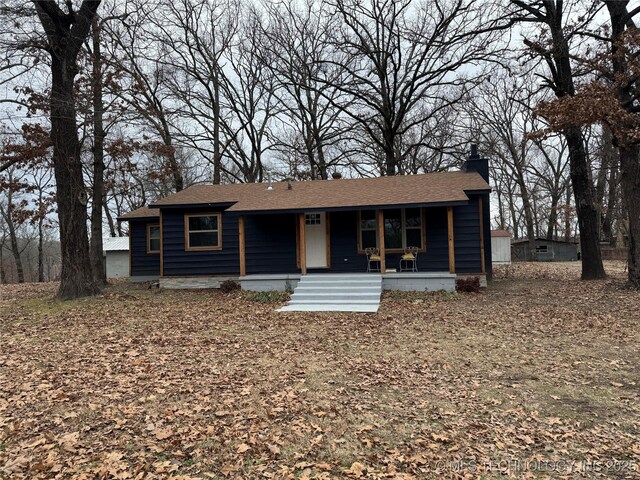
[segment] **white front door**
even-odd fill
[[[306,262],[307,268],[324,268],[328,267],[327,256],[327,240],[326,215],[323,211],[322,213],[305,213],[305,240]]]

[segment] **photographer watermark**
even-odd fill
[[[622,474],[634,472],[640,472],[640,464],[634,460],[620,460],[616,459],[606,460],[593,459],[579,460],[558,459],[554,460],[541,460],[535,459],[529,460],[513,459],[480,461],[474,460],[464,460],[446,460],[438,461],[430,465],[434,470],[442,472],[533,472],[542,473],[546,472],[567,473],[618,473]]]

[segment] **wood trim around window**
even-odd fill
[[[208,213],[188,214],[184,214],[184,250],[188,252],[209,251],[213,251],[222,250],[222,216],[220,212],[206,212]],[[196,217],[207,217],[209,216],[218,216],[218,245],[214,247],[207,246],[205,247],[189,247],[189,218]]]
[[[422,246],[418,251],[422,253],[426,252],[426,209],[422,207],[408,207],[411,208],[420,208],[421,214],[421,230]],[[359,254],[365,254],[363,247],[362,249],[361,222],[361,212],[359,209],[357,217],[357,250]],[[393,254],[396,253],[404,253],[404,248],[386,248],[384,252]],[[408,208],[399,208],[402,210],[406,210]],[[378,221],[378,217],[376,213],[376,222]]]
[[[160,225],[159,223],[157,224],[147,224],[146,229],[146,237],[147,235],[146,242],[146,253],[149,254],[160,254],[161,249],[155,250],[151,250],[150,244],[151,242],[150,231],[152,227],[157,227],[160,232],[159,239],[161,243],[161,234]]]

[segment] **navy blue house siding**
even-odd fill
[[[348,212],[330,212],[330,238],[331,272],[365,272],[367,267],[366,255],[358,253],[358,216],[356,211]],[[426,252],[418,253],[418,270],[423,271],[448,271],[448,246],[447,215],[446,208],[425,208],[426,226]],[[386,253],[386,268],[399,268],[401,253]]]
[[[130,220],[129,224],[130,232],[129,231],[131,245],[130,256],[130,271],[131,277],[158,277],[160,273],[160,257],[159,253],[147,254],[147,224],[159,224],[159,219],[143,219],[141,220]]]
[[[221,223],[222,233],[222,249],[211,251],[185,251],[185,241],[184,218],[186,214],[197,213],[220,212],[220,210],[206,209],[174,209],[162,208],[163,258],[163,276],[197,276],[220,275],[239,275],[239,267],[238,214],[222,211]]]
[[[468,204],[463,206],[453,207],[455,263],[456,273],[480,273],[482,269],[481,266],[481,252],[480,229],[478,196],[470,196],[470,200]]]
[[[330,271],[335,273],[346,272],[366,272],[367,264],[366,256],[358,253],[358,247],[357,243],[358,235],[358,214],[354,211],[347,212],[333,212],[329,213],[330,236]]]
[[[163,276],[191,276],[238,275],[240,271],[238,213],[222,211],[222,249],[213,251],[185,251],[184,215],[192,213],[215,212],[211,208],[200,209],[162,208],[163,229]],[[300,273],[296,258],[296,213],[244,215],[246,274]],[[336,211],[328,213],[330,229],[330,269],[309,269],[309,272],[366,272],[367,264],[366,255],[358,252],[358,211]],[[453,207],[456,273],[481,273],[479,196],[471,196],[468,204]],[[418,254],[418,271],[448,271],[447,207],[425,208],[426,251]],[[132,275],[150,275],[159,273],[159,255],[146,254],[146,221],[132,221]],[[490,235],[487,206],[484,212],[485,228],[485,252],[489,250],[486,265],[490,265]],[[400,253],[386,253],[386,268],[399,268]]]
[[[245,233],[245,248],[246,274],[261,274],[294,273],[298,272],[296,253],[296,214],[272,214],[270,215],[244,215]]]

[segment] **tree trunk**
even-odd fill
[[[616,154],[612,158],[608,180],[607,211],[603,223],[603,230],[610,232],[609,245],[615,245],[616,234],[614,232],[613,227],[616,217],[616,211],[619,204],[618,195],[619,187],[618,183],[619,183],[618,175],[619,161]]]
[[[44,217],[41,215],[38,219],[38,282],[44,282],[44,253],[43,249],[44,243]]]
[[[564,132],[569,150],[570,170],[580,234],[582,270],[582,280],[601,279],[606,277],[602,261],[599,239],[599,229],[598,210],[595,205],[593,187],[591,183],[581,129],[576,127],[567,129]]]
[[[558,218],[558,205],[560,201],[558,190],[555,190],[555,194],[551,198],[550,212],[548,222],[547,234],[546,235],[547,240],[554,240],[554,233],[556,229]]]
[[[628,262],[628,280],[630,285],[636,288],[640,288],[640,159],[639,155],[640,151],[640,146],[636,145],[631,145],[619,148],[620,154],[621,181],[626,208],[628,213],[629,229]]]
[[[77,57],[82,45],[89,33],[92,20],[100,4],[100,0],[83,0],[79,10],[72,11],[74,2],[65,2],[68,12],[62,12],[57,2],[42,0],[33,0],[38,16],[47,36],[48,48],[51,55],[51,95],[50,99],[51,137],[53,148],[53,164],[57,190],[56,195],[58,210],[61,257],[61,270],[60,285],[57,296],[61,299],[70,299],[99,293],[99,288],[93,280],[87,232],[87,193],[84,183],[76,118],[74,91],[74,79],[78,72]]]
[[[71,299],[95,294],[100,291],[93,279],[87,233],[87,194],[84,183],[80,154],[76,117],[74,93],[74,80],[78,68],[74,65],[69,65],[64,58],[53,55],[52,62],[51,125],[51,135],[53,146],[53,159],[57,190],[57,198],[61,248],[61,275],[58,299]]]
[[[5,218],[5,223],[6,223],[9,235],[9,244],[11,252],[14,258],[18,280],[18,283],[24,283],[24,270],[19,248],[13,215],[13,188],[10,184],[8,191],[7,202],[7,209],[0,211]],[[13,177],[9,176],[9,183],[11,183]]]
[[[569,242],[571,235],[571,218],[570,214],[571,194],[571,189],[569,185],[567,185],[566,190],[566,202],[564,222],[564,238],[565,242]]]
[[[107,202],[103,200],[103,205],[105,216],[106,216],[109,229],[110,236],[113,237],[119,236],[120,235],[116,235],[116,227],[114,222],[113,217],[108,207]]]
[[[104,262],[102,233],[103,221],[102,215],[104,194],[104,145],[105,133],[103,125],[103,113],[104,109],[103,100],[101,47],[100,42],[101,31],[98,17],[95,16],[92,23],[92,45],[93,49],[92,68],[92,88],[94,141],[93,148],[93,184],[92,199],[90,252],[93,280],[97,285],[102,286],[106,285],[106,274]]]
[[[614,135],[614,142],[618,147],[622,190],[629,223],[628,233],[629,237],[628,254],[628,280],[630,285],[640,289],[640,146],[635,138],[624,130],[634,131],[635,125],[615,125],[618,127]],[[611,20],[611,51],[613,71],[618,75],[624,76],[629,68],[627,57],[623,47],[625,29],[629,28],[629,21],[627,9],[628,1],[609,1],[605,1]],[[619,104],[628,111],[633,113],[633,90],[639,86],[637,80],[633,82],[625,82],[616,86]]]
[[[11,206],[7,216],[7,224],[9,232],[10,248],[15,261],[16,268],[18,280],[18,283],[24,283],[24,271],[17,238],[15,229],[15,225],[11,217]]]
[[[4,244],[4,238],[3,241],[0,245],[0,284],[6,284],[7,282],[6,277],[6,273],[4,267],[4,260],[3,256]]]
[[[221,184],[221,177],[222,161],[221,156],[220,133],[220,88],[218,75],[216,74],[213,87],[214,91],[213,119],[214,127],[214,161],[213,184]]]

